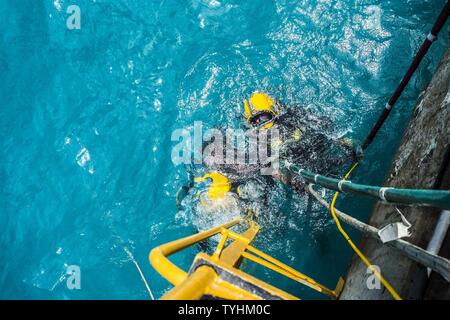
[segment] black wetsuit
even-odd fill
[[[300,109],[289,109],[276,120],[284,142],[283,146],[280,151],[280,158],[288,161],[302,168],[319,174],[335,176],[340,175],[345,171],[345,167],[351,164],[354,159],[354,154],[351,146],[346,145],[333,136],[333,126],[330,120],[324,117],[318,118],[310,113],[298,111]],[[293,177],[285,176],[292,181],[285,181],[293,186],[295,190],[303,189],[304,185],[303,179],[297,176]],[[296,130],[301,130],[300,139],[296,140],[291,137]]]
[[[307,170],[320,174],[335,176],[341,175],[345,171],[345,167],[351,164],[354,159],[352,148],[344,144],[333,136],[333,125],[329,118],[323,116],[319,117],[309,111],[303,111],[300,106],[296,108],[284,108],[280,115],[275,119],[274,126],[269,129],[260,129],[263,130],[278,130],[281,142],[279,152],[280,160],[285,160]],[[260,169],[268,164],[259,162],[255,165],[247,164],[242,165],[232,164],[205,164],[208,168],[221,171],[230,178],[234,180],[243,180],[256,175],[260,175]],[[291,176],[284,172],[273,174],[274,178],[292,186],[296,191],[300,192],[304,187],[304,182],[302,178],[297,176]]]

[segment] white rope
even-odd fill
[[[151,299],[154,300],[155,300],[154,296],[146,280],[142,271],[137,262],[134,258],[132,254],[128,249],[127,247],[123,247],[124,250],[130,258],[136,267],[139,273],[141,278],[144,283],[149,294]]]

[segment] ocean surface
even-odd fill
[[[148,263],[148,254],[154,246],[191,234],[199,227],[185,211],[177,211],[175,193],[188,179],[185,166],[175,166],[171,160],[172,131],[179,128],[192,128],[194,121],[202,121],[206,127],[235,126],[240,120],[243,100],[255,90],[264,90],[288,104],[300,104],[332,119],[340,135],[362,140],[368,132],[442,8],[444,1],[358,1],[348,0],[328,1],[268,0],[234,1],[171,0],[163,1],[126,0],[66,0],[12,1],[0,0],[0,299],[150,299],[135,264],[139,265],[156,299],[172,287]],[[255,246],[333,288],[345,271],[353,253],[337,231],[329,213],[304,195],[293,194],[290,189],[279,184],[274,187],[271,210],[267,214]],[[432,47],[354,176],[354,180],[371,184],[381,184],[419,94],[427,85],[448,43],[447,24],[439,39]],[[310,290],[246,262],[245,270],[303,299],[324,298]],[[341,197],[337,206],[360,219],[368,219],[373,202],[352,197]],[[67,286],[66,268],[72,265],[80,266],[82,288],[71,290]],[[81,29],[67,29],[67,9],[71,4],[80,7]],[[187,270],[199,247],[193,247],[174,256],[173,261]],[[349,232],[357,243],[360,234]]]

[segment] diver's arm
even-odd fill
[[[347,137],[333,138],[329,138],[335,134],[333,127],[334,127],[333,123],[329,117],[325,115],[317,115],[309,110],[304,110],[301,108],[290,108],[291,116],[295,116],[295,117],[304,121],[307,128],[307,134],[311,135],[315,135],[315,139],[317,144],[321,144],[326,145],[326,141],[331,139],[341,146],[347,155],[351,157],[355,160],[360,160],[362,157],[362,151],[358,143],[352,139]]]
[[[294,179],[290,176],[284,174],[279,171],[271,175],[273,178],[289,186],[295,191],[298,193],[300,193],[304,191],[305,185],[302,181],[299,181]]]
[[[187,184],[181,186],[178,190],[175,197],[176,199],[176,203],[178,210],[182,210],[183,209],[182,204],[183,199],[186,197],[189,192],[189,190],[193,187],[194,183],[194,168],[192,164],[186,166],[187,176],[188,174],[188,180]]]
[[[325,114],[320,114],[311,110],[311,108],[308,108],[302,105],[294,105],[287,108],[288,112],[292,116],[300,120],[303,124],[312,129],[319,128],[323,132],[325,131],[330,132],[334,126],[334,124],[330,117]]]
[[[352,158],[354,162],[355,161],[360,161],[363,157],[363,152],[361,148],[361,146],[356,140],[349,138],[345,137],[341,137],[334,140],[341,146],[348,156]]]
[[[176,194],[176,203],[178,210],[183,210],[182,202],[184,198],[188,195],[190,189],[191,189],[193,185],[194,184],[190,182],[188,185],[184,185],[179,188]]]

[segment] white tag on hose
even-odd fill
[[[384,227],[378,231],[378,234],[382,242],[384,243],[399,239],[404,237],[408,237],[412,234],[411,233],[408,229],[412,226],[411,225],[403,215],[400,210],[396,208],[397,212],[401,215],[402,222],[398,222],[389,224]]]

